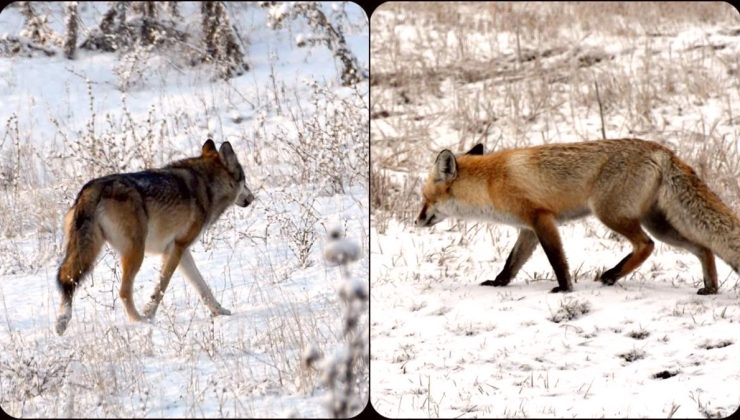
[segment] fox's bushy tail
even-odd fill
[[[663,158],[663,181],[658,198],[660,207],[665,211],[668,220],[680,233],[689,239],[708,248],[729,264],[734,271],[740,273],[740,221],[733,211],[721,201],[719,197],[698,177],[693,169],[671,153]]]
[[[69,210],[65,218],[64,228],[65,232],[65,256],[59,268],[57,275],[57,284],[62,295],[60,311],[56,327],[57,333],[62,335],[71,316],[71,304],[74,293],[79,283],[91,270],[104,242],[102,231],[96,219],[96,212],[100,197],[100,188],[94,185],[86,185],[80,192],[73,207]]]

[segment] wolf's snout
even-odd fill
[[[254,200],[255,198],[254,196],[251,192],[241,197],[237,203],[237,205],[242,207],[246,207],[251,204]]]

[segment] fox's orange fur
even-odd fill
[[[687,249],[699,258],[703,266],[705,287],[698,290],[700,294],[716,293],[718,288],[713,254],[716,253],[736,271],[740,268],[740,222],[733,212],[702,182],[691,168],[667,148],[657,143],[633,139],[624,139],[565,144],[553,144],[484,154],[480,144],[466,154],[457,156],[446,150],[439,154],[423,188],[423,205],[416,223],[421,226],[431,226],[448,216],[501,222],[521,227],[520,235],[502,271],[494,281],[486,281],[485,285],[503,286],[508,283],[540,243],[553,267],[559,284],[553,291],[568,291],[573,289],[556,223],[594,213],[607,227],[626,237],[633,246],[633,251],[612,268],[599,276],[602,282],[611,284],[641,265],[653,250],[653,242],[643,228],[660,240]]]

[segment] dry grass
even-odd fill
[[[738,122],[740,51],[731,47],[740,33],[740,15],[727,3],[565,3],[447,3],[421,4],[399,2],[382,4],[372,16],[371,35],[372,73],[371,144],[373,157],[371,170],[373,221],[382,230],[388,216],[408,221],[416,210],[414,202],[418,199],[419,180],[442,146],[461,151],[482,140],[489,150],[540,143],[593,139],[623,137],[638,137],[665,142],[698,170],[734,209],[740,205],[738,133],[734,128]]]

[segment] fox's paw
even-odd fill
[[[493,280],[487,280],[481,283],[480,284],[480,285],[485,286],[489,286],[500,287],[508,285],[509,281],[505,281],[500,279],[497,279]]]
[[[703,287],[699,289],[698,288],[697,294],[699,295],[703,295],[718,294],[718,289],[714,288],[711,288]]]
[[[596,276],[595,281],[601,281],[604,285],[608,285],[611,286],[615,284],[617,280],[617,278],[610,270]]]

